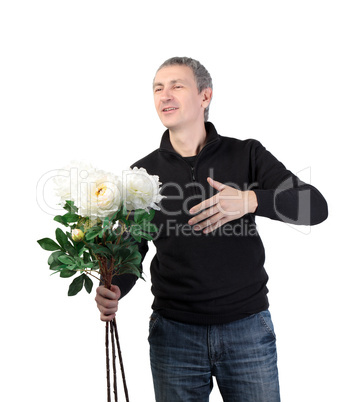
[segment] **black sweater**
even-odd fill
[[[159,311],[164,317],[183,322],[199,324],[223,324],[268,309],[267,286],[268,277],[264,268],[264,247],[256,229],[255,216],[257,215],[296,224],[315,225],[326,219],[328,214],[326,201],[316,188],[302,182],[288,170],[256,140],[247,140],[243,141],[218,135],[212,123],[206,123],[207,143],[196,158],[193,167],[187,160],[175,152],[170,142],[168,129],[163,135],[160,148],[150,154],[133,165],[145,168],[149,174],[159,175],[160,180],[163,184],[161,193],[166,196],[161,203],[161,211],[156,212],[154,222],[158,227],[159,231],[154,241],[157,251],[151,263],[152,292],[154,296],[153,309]],[[258,206],[255,214],[248,214],[224,225],[216,231],[206,235],[201,232],[195,232],[187,222],[191,216],[188,212],[191,207],[210,197],[217,192],[206,182],[207,176],[241,190],[254,190],[257,196]],[[114,279],[120,288],[123,296],[129,291],[135,282],[135,276],[124,275]],[[144,258],[148,248],[147,243],[143,242],[139,248]]]

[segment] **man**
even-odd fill
[[[154,242],[157,252],[151,264],[152,291],[154,299],[149,336],[151,363],[156,399],[160,402],[208,402],[214,375],[224,401],[274,402],[280,400],[277,367],[275,335],[268,307],[266,282],[268,278],[264,268],[264,249],[255,225],[255,215],[292,223],[311,225],[320,223],[327,218],[327,205],[322,195],[314,187],[302,182],[289,171],[256,140],[242,141],[218,135],[213,125],[207,121],[212,94],[212,83],[209,73],[198,61],[187,58],[173,58],[166,61],[157,71],[153,85],[155,108],[166,129],[159,148],[134,165],[146,168],[149,173],[158,175],[163,184],[161,210],[154,218],[160,232]],[[102,320],[112,320],[117,310],[119,298],[127,293],[135,283],[135,278],[129,274],[117,277],[111,291],[99,286],[96,299]],[[139,247],[144,257],[148,248],[145,242]]]

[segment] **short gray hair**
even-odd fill
[[[192,69],[197,85],[198,90],[199,94],[203,90],[207,88],[213,89],[212,79],[209,73],[205,67],[198,61],[191,58],[185,57],[172,57],[164,62],[158,69],[157,71],[165,67],[176,65],[181,65],[186,66]],[[207,121],[209,114],[209,104],[204,113],[204,120]]]

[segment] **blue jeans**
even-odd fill
[[[224,402],[280,402],[277,362],[276,340],[269,310],[267,310],[243,319],[221,325],[196,325],[186,324],[166,319],[155,312],[151,315],[149,336],[151,365],[156,399],[157,402],[207,402],[213,386],[212,378],[214,375]]]

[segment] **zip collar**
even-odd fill
[[[205,122],[206,138],[206,143],[204,147],[212,142],[219,141],[220,137],[217,132],[214,126],[211,122]],[[169,134],[169,130],[167,129],[164,133],[162,137],[160,146],[159,151],[168,151],[175,154],[179,155],[174,149],[171,143]]]

